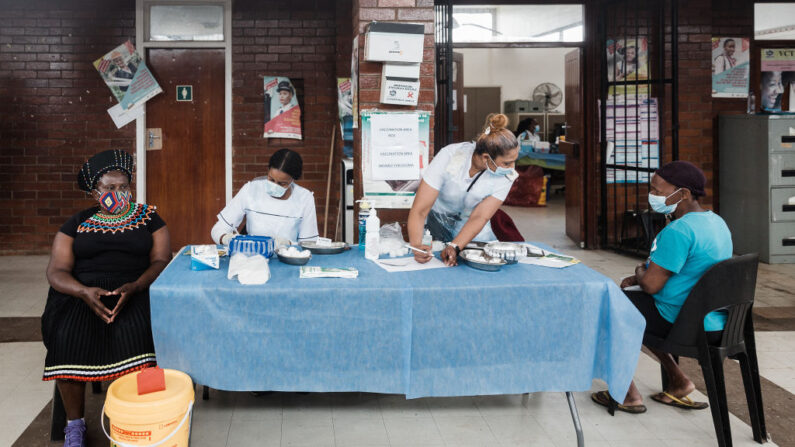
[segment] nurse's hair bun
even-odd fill
[[[509,121],[507,116],[503,114],[499,113],[494,113],[487,116],[486,121],[484,128],[484,133],[488,134],[489,133],[505,129]]]
[[[518,147],[518,141],[513,132],[507,129],[508,121],[508,117],[500,113],[487,115],[483,133],[477,138],[476,143],[475,153],[480,154],[486,153],[493,159],[504,154],[509,151]]]

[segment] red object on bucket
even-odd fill
[[[141,371],[137,376],[137,383],[138,395],[140,395],[166,390],[164,369],[157,367],[153,367],[151,368],[147,368]]]

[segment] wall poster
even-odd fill
[[[163,91],[129,40],[93,62],[93,64],[119,103],[121,107],[125,111],[142,104]]]
[[[721,98],[743,98],[748,97],[750,65],[750,39],[735,37],[712,37],[712,97]]]
[[[301,113],[297,98],[295,88],[288,77],[264,76],[264,106],[265,111],[264,138],[279,138],[302,139],[301,128]]]
[[[783,95],[785,88],[795,82],[795,48],[779,48],[775,49],[761,49],[761,59],[760,96],[759,100],[760,106],[763,111],[774,112],[781,112]],[[795,98],[790,97],[790,110],[792,107]]]

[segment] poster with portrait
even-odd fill
[[[735,37],[712,37],[712,97],[721,98],[743,98],[748,97],[750,65],[750,39]]]
[[[301,113],[296,94],[295,88],[288,77],[264,76],[264,107],[265,111],[264,138],[279,138],[302,139],[301,126]]]
[[[353,157],[353,127],[352,104],[352,91],[351,78],[337,78],[338,115],[340,124],[340,128],[343,144],[343,154],[347,157]]]
[[[161,88],[129,40],[96,60],[93,64],[113,94],[119,102],[121,109],[128,110],[147,101],[154,96],[162,92]]]
[[[351,75],[352,115],[352,128],[358,128],[359,116],[358,91],[359,63],[359,37],[358,35],[353,38],[351,65]]]
[[[759,101],[761,109],[768,112],[781,112],[783,95],[785,89],[795,81],[795,48],[779,48],[775,49],[761,49],[761,58],[760,95]],[[790,97],[790,110],[792,107],[793,98]]]
[[[404,209],[411,208],[416,191],[421,181],[421,174],[429,163],[430,113],[426,111],[418,111],[406,112],[363,110],[361,114],[362,124],[362,153],[361,162],[364,198],[379,208]]]
[[[648,40],[645,36],[635,39],[607,39],[607,71],[608,81],[618,83],[625,81],[647,80],[649,77]],[[644,95],[648,93],[648,85],[615,85],[610,87],[608,95],[633,95],[637,94]]]

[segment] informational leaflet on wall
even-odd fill
[[[430,113],[425,111],[399,112],[373,111],[361,111],[362,127],[362,172],[364,197],[378,208],[410,208],[416,191],[421,180],[421,173],[427,165],[429,156],[429,129]]]
[[[122,109],[126,111],[144,103],[163,91],[129,40],[95,61],[93,64],[118,101]]]
[[[288,77],[264,76],[264,107],[265,111],[264,138],[279,138],[302,139],[301,128],[301,111],[298,103],[295,88]]]
[[[637,99],[631,97],[616,97],[616,101],[608,100],[606,107],[606,135],[607,146],[606,161],[608,166],[613,165],[607,169],[607,183],[649,183],[651,172],[635,170],[635,168],[657,169],[659,165],[659,128],[658,105],[656,98],[646,99]]]
[[[782,112],[782,104],[783,94],[788,85],[795,83],[795,48],[777,48],[775,49],[761,49],[761,56],[760,96],[759,101],[762,110],[770,112]],[[793,110],[793,105],[794,99],[790,96],[790,105],[789,109]]]
[[[712,97],[727,98],[737,97],[744,98],[748,96],[749,84],[749,71],[750,39],[733,37],[712,37]]]

